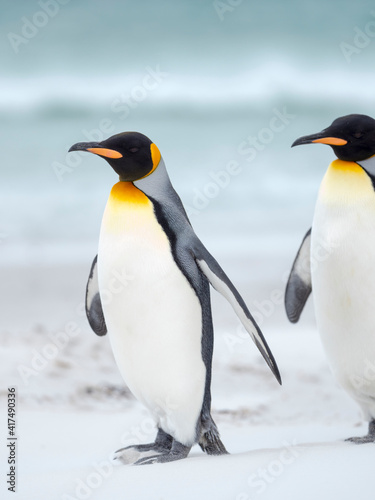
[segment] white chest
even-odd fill
[[[312,286],[318,327],[332,368],[343,385],[353,389],[353,381],[363,376],[366,355],[375,358],[375,194],[369,177],[360,167],[350,163],[348,167],[339,161],[331,165],[322,183],[315,213],[312,231],[311,259],[312,265]]]
[[[200,302],[195,292],[177,265],[172,254],[169,240],[155,217],[152,203],[142,194],[134,192],[135,199],[129,199],[127,192],[121,195],[126,199],[114,200],[111,195],[104,214],[100,237],[98,260],[98,279],[104,314],[111,343],[117,364],[127,384],[137,398],[163,420],[169,407],[184,408],[194,421],[189,427],[194,428],[202,405],[205,380],[205,368],[201,355],[202,315]]]

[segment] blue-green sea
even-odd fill
[[[264,249],[274,249],[274,256],[309,227],[320,179],[334,155],[328,146],[289,148],[297,137],[323,129],[339,116],[351,113],[375,114],[375,8],[371,2],[358,1],[236,0],[210,1],[185,0],[139,1],[59,0],[3,2],[0,23],[1,44],[0,111],[1,170],[0,199],[1,266],[56,265],[90,260],[95,251],[103,208],[116,175],[104,161],[92,155],[67,155],[68,148],[75,142],[102,139],[120,131],[135,130],[147,135],[160,147],[173,183],[187,207],[193,224],[204,241],[230,255],[264,256]]]

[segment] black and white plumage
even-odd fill
[[[293,145],[321,143],[330,145],[338,158],[330,164],[321,184],[315,210],[312,228],[307,234],[296,257],[286,290],[285,303],[288,318],[293,322],[297,322],[311,290],[313,295],[317,324],[324,348],[333,373],[337,381],[362,409],[364,417],[370,424],[367,436],[348,439],[358,444],[375,441],[375,311],[374,303],[375,283],[375,120],[365,115],[349,115],[336,119],[331,126],[319,133],[297,139]]]
[[[120,181],[113,186],[102,221],[98,257],[94,259],[87,287],[87,316],[95,333],[102,336],[108,331],[115,358],[124,379],[132,392],[151,412],[159,429],[156,441],[148,445],[134,446],[117,452],[117,456],[124,461],[134,461],[134,453],[138,464],[169,461],[186,457],[194,443],[199,443],[203,450],[210,454],[222,454],[226,451],[210,413],[211,401],[210,387],[213,344],[213,331],[209,283],[229,301],[279,382],[280,378],[278,368],[263,336],[240,295],[219,265],[197,237],[188,219],[180,199],[171,184],[162,158],[156,146],[145,136],[135,133],[124,133],[99,143],[78,143],[73,149],[87,150],[105,157],[120,176]],[[113,283],[114,276],[126,272],[131,278],[126,284]],[[110,301],[100,302],[101,293],[111,287],[115,289]]]

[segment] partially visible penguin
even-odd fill
[[[214,455],[227,453],[210,413],[211,399],[210,391],[213,336],[209,284],[222,294],[230,303],[277,379],[281,383],[276,362],[261,332],[240,295],[219,265],[196,236],[179,197],[170,182],[163,159],[156,145],[144,135],[134,132],[124,132],[98,143],[76,143],[69,151],[86,151],[102,156],[119,176],[119,181],[112,188],[102,221],[98,253],[93,262],[86,291],[86,311],[89,322],[95,333],[102,336],[108,332],[114,355],[122,376],[135,397],[145,405],[152,414],[158,429],[154,443],[130,446],[116,451],[116,457],[126,463],[146,464],[167,462],[185,458],[194,444],[198,443],[205,452]],[[125,286],[119,287],[115,277],[124,273],[130,277]],[[109,301],[104,299],[105,291],[116,289]]]
[[[340,384],[360,406],[369,425],[368,435],[348,439],[357,444],[375,442],[375,189],[375,120],[365,115],[353,114],[336,119],[330,126],[319,133],[298,138],[292,146],[314,143],[329,144],[338,158],[330,164],[321,185],[312,226],[305,236],[294,263],[287,286],[285,300],[287,315],[291,322],[297,322],[310,292],[313,293],[317,324],[328,359],[334,375]]]

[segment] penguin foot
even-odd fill
[[[138,451],[136,446],[130,446],[121,450],[117,450],[114,454],[112,458],[116,465],[132,465],[136,463],[140,459],[146,457],[155,455],[156,450],[144,451]]]
[[[375,443],[375,435],[372,435],[368,434],[368,435],[360,437],[352,437],[345,440],[345,441],[350,442],[357,444]]]
[[[154,455],[141,458],[134,463],[134,465],[145,465],[157,463],[165,463],[183,459],[187,457],[190,451],[191,447],[185,446],[177,441],[173,441],[172,448],[167,452],[162,453],[158,455]]]
[[[375,442],[375,419],[374,419],[370,421],[369,425],[368,434],[362,437],[354,437],[346,439],[346,441],[355,443],[356,444],[362,444],[371,443]]]
[[[202,413],[201,420],[202,428],[203,428],[201,436],[198,443],[202,450],[209,455],[217,455],[228,454],[226,449],[220,438],[218,429],[209,412]]]
[[[138,445],[132,445],[116,450],[115,454],[119,453],[124,452],[127,450],[132,450],[140,452],[140,453],[149,451],[153,451],[159,453],[160,453],[166,450],[167,450],[171,449],[160,444],[153,442],[154,443],[150,443]]]
[[[146,444],[132,445],[119,449],[114,453],[113,460],[117,460],[127,465],[136,463],[139,460],[151,456],[155,456],[155,453],[162,454],[170,453],[168,452],[172,449],[173,437],[166,433],[160,428],[156,437],[155,442]]]

